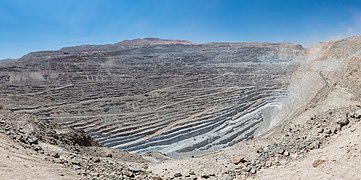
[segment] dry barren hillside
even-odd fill
[[[14,153],[22,154],[29,150],[29,157],[41,156],[45,161],[55,162],[48,167],[56,169],[59,164],[64,167],[47,176],[55,176],[59,172],[65,178],[79,177],[87,179],[168,179],[192,179],[196,178],[215,179],[291,179],[359,179],[358,172],[361,168],[357,163],[360,159],[361,95],[360,67],[361,37],[355,36],[346,39],[319,44],[309,49],[287,43],[223,43],[193,44],[187,41],[162,40],[153,38],[132,40],[110,45],[94,46],[89,45],[65,48],[58,51],[47,51],[31,53],[16,61],[0,63],[0,101],[2,105],[4,141],[16,143],[6,139],[5,135],[19,142],[26,150]],[[42,128],[24,132],[26,124],[13,124],[10,118],[22,122],[28,116],[37,123],[33,126]],[[37,139],[36,144],[25,138],[24,134]],[[42,134],[44,128],[54,133]],[[1,144],[9,154],[8,144]],[[129,154],[123,151],[142,154]],[[116,163],[119,168],[113,168]]]

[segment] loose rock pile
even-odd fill
[[[284,136],[270,143],[266,143],[266,145],[256,145],[258,157],[254,159],[248,159],[244,156],[236,158],[230,160],[231,163],[238,166],[235,170],[230,170],[230,174],[234,177],[242,175],[245,177],[251,176],[261,169],[265,168],[269,168],[273,166],[285,166],[292,159],[298,159],[304,157],[307,152],[321,148],[331,137],[336,135],[342,131],[349,128],[354,124],[359,122],[361,120],[361,116],[358,115],[361,111],[360,107],[351,107],[349,108],[345,108],[327,111],[310,118],[306,125],[299,125],[289,124],[283,128],[283,132]],[[355,131],[352,127],[350,130]]]
[[[133,155],[115,150],[99,147],[99,145],[83,132],[72,129],[63,129],[58,126],[54,126],[38,120],[34,117],[30,115],[26,115],[16,114],[9,111],[0,110],[0,132],[5,134],[16,141],[26,149],[31,149],[38,154],[44,154],[45,158],[44,159],[67,167],[83,177],[85,179],[151,179],[151,173],[143,163],[147,162],[137,155]],[[126,161],[131,161],[132,166]]]

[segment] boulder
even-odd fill
[[[324,129],[322,128],[317,128],[317,132],[319,133],[323,133]]]
[[[108,153],[107,152],[106,157],[112,158],[114,156],[110,153]]]
[[[350,121],[346,118],[343,118],[339,119],[335,122],[341,126],[346,126],[349,122]]]
[[[98,159],[97,157],[94,161],[95,163],[99,163],[100,161],[99,157]]]
[[[283,155],[288,156],[291,154],[286,150],[285,150],[283,154]]]
[[[155,176],[154,175],[153,180],[162,180],[164,179],[159,176]]]
[[[276,147],[274,151],[274,153],[278,154],[282,154],[286,151],[284,149],[280,147]]]
[[[326,128],[325,130],[325,134],[332,134],[332,130],[330,128]]]
[[[326,162],[326,160],[316,159],[318,160],[315,160],[312,164],[312,166],[316,168],[320,166],[322,164]]]
[[[211,177],[208,175],[201,175],[201,178],[207,179]]]
[[[182,174],[178,172],[174,174],[174,177],[182,177]]]
[[[272,161],[266,161],[265,166],[267,167],[271,167],[272,165]]]
[[[358,110],[353,114],[354,118],[359,119],[361,118],[361,109]]]
[[[247,166],[248,167],[244,167],[243,169],[244,170],[242,171],[249,172],[253,169],[251,167]]]
[[[316,141],[312,142],[309,146],[310,149],[318,149],[320,146],[320,142],[319,141]]]
[[[164,180],[159,176],[155,176],[151,179],[156,180]]]
[[[57,153],[53,153],[55,154],[50,155],[55,158],[59,158],[61,156]]]
[[[238,165],[238,164],[246,162],[245,157],[243,156],[239,157],[237,157],[232,159],[231,162],[236,165]]]

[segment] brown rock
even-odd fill
[[[238,165],[238,164],[246,162],[245,157],[243,156],[239,157],[237,157],[232,159],[231,162],[232,163],[236,165]]]
[[[323,133],[324,129],[322,128],[318,128],[317,131],[319,133]]]
[[[315,160],[312,164],[313,167],[316,168],[320,166],[322,164],[326,162],[326,160],[325,160],[317,159],[319,160]]]
[[[155,176],[151,178],[154,180],[164,180],[159,176]]]

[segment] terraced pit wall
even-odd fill
[[[130,46],[113,45],[109,46],[96,46],[89,48],[68,48],[58,51],[32,53],[17,61],[3,63],[0,67],[0,100],[5,108],[20,113],[32,113],[42,120],[83,130],[94,138],[102,145],[132,152],[160,151],[171,156],[190,155],[218,150],[254,136],[261,123],[273,116],[272,108],[287,95],[291,76],[304,60],[305,51],[301,46],[284,43],[275,44],[267,43],[209,43],[211,44],[191,45],[174,44],[168,45]]]

